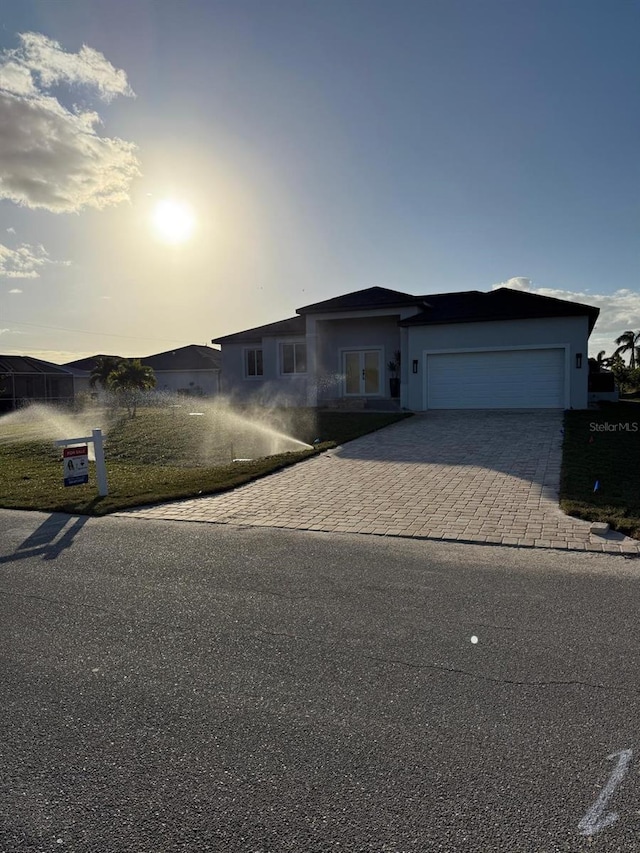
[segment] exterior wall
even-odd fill
[[[588,354],[588,319],[584,317],[552,318],[451,324],[398,328],[397,321],[416,312],[410,309],[391,313],[372,310],[354,318],[353,313],[317,315],[306,315],[307,374],[281,375],[279,361],[279,343],[305,340],[299,337],[266,337],[261,341],[224,344],[222,348],[221,392],[241,402],[281,405],[315,405],[342,395],[342,373],[341,350],[381,347],[383,372],[382,397],[390,396],[387,365],[396,350],[402,351],[401,382],[401,406],[420,412],[424,405],[424,351],[552,345],[567,346],[567,374],[569,378],[569,403],[572,408],[587,408]],[[262,348],[264,376],[248,379],[244,374],[245,351],[250,348]],[[582,368],[576,368],[576,353],[582,353]],[[413,373],[413,359],[418,361],[418,373]]]
[[[312,406],[342,395],[342,369],[340,349],[340,341],[346,342],[342,347],[356,349],[368,346],[382,346],[384,350],[382,357],[382,383],[383,395],[389,396],[389,373],[385,367],[397,349],[402,351],[402,332],[397,324],[399,320],[415,315],[420,309],[414,305],[397,309],[371,309],[359,311],[331,312],[306,315],[306,333],[308,348],[308,368],[310,377],[316,377],[316,381],[309,381],[307,391],[307,405]],[[371,330],[383,338],[373,341],[367,330]],[[335,336],[332,343],[331,335]]]
[[[180,392],[198,395],[213,396],[219,392],[220,377],[220,371],[214,369],[210,370],[204,370],[164,371],[154,371],[157,382],[156,391],[163,391]]]
[[[155,390],[159,392],[165,391],[174,393],[185,392],[194,395],[212,396],[220,392],[220,370],[205,370],[177,371],[153,371],[157,381]],[[100,387],[91,388],[90,383],[90,372],[85,375],[73,375],[75,395],[100,393]]]
[[[390,373],[387,369],[388,362],[393,360],[394,353],[401,349],[400,329],[398,325],[399,315],[352,319],[324,320],[317,322],[317,349],[318,403],[343,395],[343,376],[342,353],[345,350],[365,349],[369,347],[381,349],[381,397],[388,398],[390,394],[389,383]]]
[[[570,408],[581,409],[587,408],[588,362],[588,319],[584,317],[568,317],[468,323],[413,327],[407,329],[406,375],[403,368],[403,380],[406,376],[406,389],[401,403],[416,412],[424,409],[424,351],[447,350],[513,346],[518,347],[542,345],[567,345]],[[582,353],[582,368],[576,368],[576,353]],[[413,374],[412,369],[413,359],[418,360],[418,374]]]
[[[267,337],[259,341],[248,343],[232,343],[222,345],[222,366],[221,385],[222,393],[239,402],[254,402],[266,405],[306,405],[308,374],[283,375],[280,373],[279,350],[280,343],[297,342],[304,341],[304,338],[294,337]],[[263,353],[263,377],[245,377],[245,350],[261,348]]]

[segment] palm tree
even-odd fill
[[[89,383],[91,388],[95,388],[97,383],[104,390],[106,390],[109,384],[109,376],[118,368],[122,361],[121,357],[113,356],[99,356],[95,359],[95,363],[90,375]]]
[[[141,392],[152,389],[156,384],[156,378],[151,367],[143,365],[139,359],[121,360],[115,370],[110,373],[107,380],[109,389],[121,396],[131,417],[135,417]]]
[[[617,338],[615,342],[619,348],[615,351],[614,356],[628,352],[630,353],[630,358],[629,367],[633,370],[640,359],[640,331],[636,333],[630,330],[624,332],[621,336]]]

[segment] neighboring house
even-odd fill
[[[74,400],[74,387],[72,374],[62,366],[28,356],[0,355],[0,413],[14,410],[30,403],[68,403]]]
[[[153,369],[157,382],[156,390],[198,395],[212,396],[218,393],[220,389],[221,355],[220,350],[200,345],[190,345],[142,358],[141,363]]]
[[[90,375],[96,364],[98,359],[107,357],[110,358],[121,358],[121,356],[113,355],[98,354],[69,362],[62,365],[74,375],[74,387],[76,395],[90,393],[99,390],[91,387],[90,382]]]
[[[140,358],[142,364],[152,368],[157,381],[156,390],[188,395],[209,396],[219,393],[220,385],[221,355],[219,350],[208,346],[188,345],[176,349]],[[76,392],[92,390],[89,384],[90,374],[100,356],[93,356],[67,363],[65,367],[76,373]]]
[[[600,401],[613,402],[619,401],[619,391],[616,385],[614,374],[609,370],[605,368],[595,359],[589,359],[588,394],[589,405],[596,406]]]
[[[588,384],[587,344],[600,310],[594,307],[502,287],[486,293],[477,291],[416,296],[379,287],[373,287],[300,308],[296,317],[214,339],[222,348],[223,391],[239,399],[277,400],[292,405],[388,408],[392,406],[389,362],[400,352],[400,398],[395,405],[412,410],[483,408],[587,408]]]

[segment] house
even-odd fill
[[[591,358],[588,361],[589,370],[588,381],[588,397],[589,405],[595,407],[601,402],[617,402],[619,398],[619,390],[615,381],[615,376],[613,372],[605,367],[595,359]]]
[[[507,288],[416,296],[380,287],[373,287],[299,308],[292,318],[213,339],[222,348],[222,390],[238,399],[276,400],[292,405],[388,408],[395,406],[415,410],[482,408],[586,408],[588,388],[587,344],[600,310],[594,307]],[[400,398],[393,399],[390,366],[396,352],[400,354]]]
[[[218,393],[220,387],[221,351],[208,346],[188,345],[179,348],[141,358],[142,364],[152,368],[157,381],[156,390],[189,395],[208,396]],[[104,357],[96,355],[66,363],[65,367],[76,375],[76,393],[90,391],[90,374],[99,358]]]
[[[142,364],[153,368],[157,382],[157,390],[169,391],[187,395],[210,396],[218,393],[220,389],[221,355],[220,351],[211,347],[199,345],[188,345],[180,348],[141,358]]]
[[[30,403],[71,403],[74,398],[73,375],[62,366],[28,356],[0,355],[0,413],[11,411]]]
[[[90,384],[90,375],[98,360],[102,358],[122,358],[119,356],[99,354],[68,362],[62,366],[74,376],[74,385],[75,395],[84,394],[88,394],[95,390]]]

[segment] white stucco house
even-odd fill
[[[257,399],[294,405],[366,408],[405,408],[411,410],[505,408],[588,408],[588,339],[599,314],[599,308],[506,288],[484,292],[476,291],[415,296],[377,286],[298,308],[295,316],[275,323],[216,338],[222,353],[222,391],[240,400]],[[400,398],[394,398],[389,364],[400,353]]]

